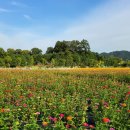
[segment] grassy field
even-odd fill
[[[79,69],[64,69],[42,70],[33,70],[11,69],[0,69],[0,129],[3,130],[64,130],[68,129],[83,130],[89,129],[102,130],[130,130],[130,68],[102,68],[91,68],[83,69]]]

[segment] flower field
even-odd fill
[[[0,69],[0,130],[68,130],[66,129],[75,130],[85,130],[89,129],[96,130],[130,130],[130,68],[104,68],[102,69],[98,68],[86,69],[70,69],[36,70],[8,69]]]

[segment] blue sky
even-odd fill
[[[88,40],[90,44],[92,51],[103,52],[105,51],[108,52],[116,50],[130,50],[130,0],[0,0],[0,47],[3,47],[4,49],[11,48],[32,49],[30,48],[36,47],[41,48],[45,52],[48,46],[54,46],[57,40],[82,40],[83,38]]]

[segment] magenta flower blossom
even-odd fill
[[[116,130],[114,128],[110,128],[110,130]]]
[[[36,112],[35,115],[40,115],[40,112]]]
[[[49,119],[54,122],[58,121],[57,120],[57,118],[55,116],[54,118],[50,116]]]
[[[86,123],[83,123],[83,126],[88,127],[89,126],[88,123],[84,122]]]
[[[64,116],[64,114],[61,113],[60,116],[62,119]]]

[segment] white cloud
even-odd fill
[[[11,1],[11,5],[19,7],[27,7],[27,5],[19,2],[13,1]]]
[[[7,13],[12,11],[9,10],[4,8],[0,8],[0,13]]]
[[[9,48],[20,49],[18,48],[23,49],[29,49],[29,50],[33,48],[33,47],[37,47],[43,50],[43,52],[45,52],[48,46],[53,46],[53,44],[51,44],[53,40],[54,39],[50,39],[50,37],[45,37],[38,34],[34,32],[28,31],[24,29],[24,31],[21,29],[18,30],[20,31],[16,30],[18,31],[17,33],[7,34],[1,32],[0,35],[0,47],[3,47],[5,50]]]
[[[80,39],[87,38],[90,43],[92,50],[100,52],[107,51],[107,52],[117,50],[129,50],[130,52],[130,1],[126,0],[116,0],[116,2],[111,1],[105,5],[100,6],[100,8],[98,8],[89,14],[79,20],[77,20],[81,22],[75,23],[66,29],[64,33],[65,36],[70,39]]]
[[[44,52],[45,52],[48,46],[54,46],[56,41],[59,40],[82,40],[83,38],[88,40],[90,44],[92,50],[95,51],[99,52],[108,51],[106,52],[117,50],[129,50],[130,52],[130,1],[128,0],[116,0],[114,1],[110,0],[104,5],[102,5],[91,12],[82,17],[81,17],[75,22],[64,30],[63,31],[52,36],[47,36],[43,35],[46,34],[47,28],[42,28],[43,31],[36,31],[37,26],[39,28],[43,26],[44,25],[40,25],[29,28],[17,28],[6,25],[0,24],[0,28],[6,30],[10,30],[7,32],[11,32],[11,34],[9,34],[1,32],[0,35],[0,46],[5,48],[5,49],[9,48],[13,48],[30,49],[34,47],[38,47],[44,50]],[[27,20],[31,18],[29,15],[25,14],[24,16]]]
[[[30,20],[32,19],[31,16],[30,16],[26,14],[23,15],[25,19]]]

